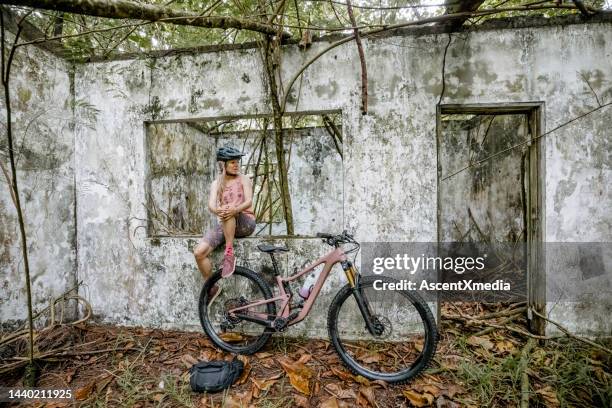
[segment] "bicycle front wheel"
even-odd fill
[[[199,302],[200,321],[205,332],[216,346],[231,353],[252,354],[260,350],[270,338],[272,332],[263,325],[232,315],[227,311],[240,307],[244,307],[256,302],[272,298],[272,293],[268,284],[256,273],[244,267],[236,266],[235,271],[230,277],[222,278],[220,270],[211,276],[205,283],[201,291]],[[276,308],[274,302],[270,302],[246,307],[241,314],[264,319],[272,317],[276,314]],[[216,285],[221,292],[210,302],[210,289]]]
[[[360,279],[355,289],[360,293],[372,317],[371,321],[376,328],[372,333],[367,327],[362,313],[357,303],[353,289],[349,284],[342,288],[331,303],[328,315],[328,331],[332,343],[342,360],[352,372],[371,380],[381,380],[391,383],[405,383],[417,375],[428,366],[435,353],[438,337],[435,321],[429,308],[419,295],[410,291],[374,290],[374,282],[378,280],[377,289],[384,282],[390,283],[399,281],[388,277],[378,276],[367,276]]]

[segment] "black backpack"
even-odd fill
[[[193,391],[198,392],[217,392],[230,387],[240,376],[244,368],[243,362],[235,358],[233,361],[202,361],[195,364],[190,368],[190,384]]]

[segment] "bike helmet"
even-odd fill
[[[220,148],[217,151],[216,157],[217,161],[221,161],[225,162],[227,161],[241,158],[241,157],[245,155],[235,148],[231,146],[224,146]]]

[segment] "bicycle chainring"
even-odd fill
[[[282,317],[277,317],[272,323],[272,327],[275,331],[280,332],[284,331],[287,327],[288,321],[287,319]]]

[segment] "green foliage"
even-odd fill
[[[141,52],[207,45],[241,43],[261,40],[261,35],[251,31],[232,29],[210,29],[162,23],[149,23],[133,20],[117,20],[38,10],[28,16],[28,20],[41,29],[47,36],[52,37],[58,33],[69,37],[62,40],[72,59],[83,60],[93,57],[106,57],[120,53]],[[349,33],[351,28],[345,0],[284,0],[279,10],[279,0],[134,0],[140,3],[155,5],[206,16],[229,16],[241,19],[267,23],[272,15],[278,10],[280,15],[274,22],[279,25],[295,39],[300,39],[306,27],[310,27],[310,35],[317,36],[338,32]],[[352,0],[354,13],[358,25],[363,28],[372,28],[439,15],[445,13],[444,0],[423,2],[399,0]],[[479,9],[503,8],[534,4],[526,0],[486,0]],[[491,16],[472,19],[465,24],[478,24],[490,18],[507,17],[526,14],[523,12],[507,12]],[[531,13],[548,17],[577,12],[559,9],[541,11],[535,10]],[[585,4],[596,9],[604,8],[604,0],[586,0]],[[26,9],[18,9],[22,15]]]

